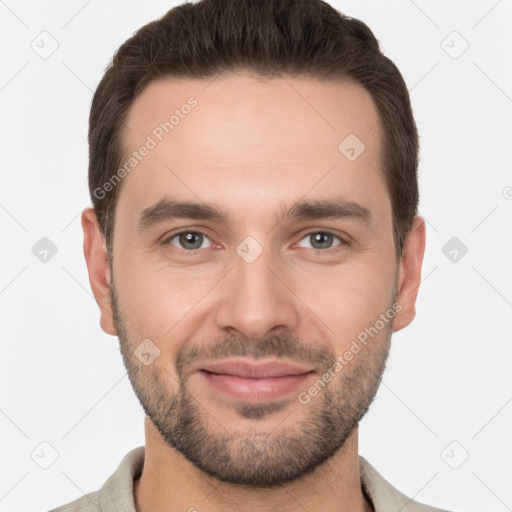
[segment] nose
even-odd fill
[[[255,261],[249,262],[235,253],[233,260],[233,269],[228,275],[216,312],[215,319],[217,326],[232,335],[242,335],[251,340],[257,340],[276,333],[283,329],[293,333],[297,327],[300,316],[298,311],[299,301],[293,293],[293,284],[285,262],[279,262],[277,257],[273,259],[269,251],[264,251]]]

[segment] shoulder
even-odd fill
[[[101,510],[100,501],[100,491],[95,491],[85,495],[67,504],[61,506],[50,511],[51,512],[98,512],[98,510]]]
[[[75,500],[52,510],[50,512],[114,512],[121,510],[124,512],[135,512],[134,495],[133,496],[134,482],[140,475],[143,469],[145,454],[145,447],[141,446],[131,450],[126,454],[115,471],[110,476],[99,490],[86,494]]]
[[[373,504],[375,512],[450,512],[446,510],[433,507],[416,501],[402,493],[389,482],[363,457],[359,454],[359,465],[362,487],[365,494],[369,497]]]

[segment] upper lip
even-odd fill
[[[299,375],[311,372],[312,368],[304,368],[292,363],[273,361],[258,363],[250,363],[245,360],[227,360],[209,364],[199,369],[213,373],[231,375],[239,377],[252,378],[266,378]]]

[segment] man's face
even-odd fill
[[[156,143],[124,179],[115,211],[111,293],[114,322],[104,314],[102,325],[106,331],[119,336],[124,361],[133,387],[146,413],[166,441],[207,474],[227,482],[258,486],[275,486],[309,472],[336,452],[353,431],[375,395],[388,355],[399,270],[394,253],[391,204],[384,179],[381,160],[382,134],[377,110],[367,91],[352,82],[321,82],[311,79],[260,79],[243,74],[224,74],[214,80],[166,79],[151,83],[134,102],[127,117],[124,138],[128,156],[152,138]],[[303,376],[251,379],[208,373],[205,368],[222,361],[246,362],[252,366],[271,361],[299,365]],[[184,209],[154,208],[161,200],[208,206],[226,215],[222,218]],[[180,110],[179,121],[167,132],[156,129],[192,97],[198,102],[193,108]],[[365,146],[363,152],[351,137],[340,152],[339,144],[353,133]],[[322,204],[340,205],[340,215],[328,215]],[[363,343],[361,333],[373,326],[372,335]],[[317,384],[328,371],[332,377],[322,385]]]

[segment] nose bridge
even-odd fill
[[[269,333],[272,329],[285,327],[289,330],[294,330],[299,318],[293,294],[283,282],[286,278],[279,275],[284,263],[274,256],[272,250],[264,250],[252,237],[247,237],[236,249],[233,259],[233,270],[229,274],[229,283],[217,309],[216,322],[220,328],[230,330],[235,329],[250,339],[260,339]]]

